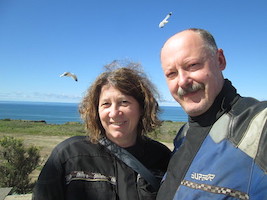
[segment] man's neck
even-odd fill
[[[218,95],[209,109],[204,113],[200,115],[195,117],[190,117],[189,115],[189,120],[190,126],[199,126],[199,125],[203,127],[212,125],[223,113],[228,112],[231,108],[232,103],[234,99],[238,95],[235,88],[234,88],[229,80],[225,79],[225,81],[222,89]]]

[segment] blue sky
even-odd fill
[[[267,100],[267,78],[266,74],[267,70],[267,1],[261,0],[138,0],[0,0],[0,101],[34,101],[57,102],[80,102],[86,90],[103,69],[104,65],[116,59],[128,59],[139,62],[143,65],[144,69],[151,81],[155,83],[164,101],[162,104],[176,104],[169,93],[161,68],[159,56],[160,49],[167,38],[179,31],[188,28],[194,27],[207,29],[214,35],[218,46],[224,50],[227,62],[227,66],[224,72],[225,78],[229,78],[242,96],[252,96],[261,100]],[[173,12],[168,24],[162,29],[158,28],[158,24],[169,12]],[[70,71],[78,75],[78,83],[67,77],[59,77],[64,71]]]

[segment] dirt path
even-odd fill
[[[3,200],[31,200],[32,196],[31,194],[27,194],[25,195],[12,195],[8,196]]]

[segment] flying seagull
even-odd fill
[[[77,76],[75,74],[68,72],[65,72],[59,76],[61,77],[66,76],[71,77],[76,81],[78,81]]]
[[[172,14],[172,12],[170,12],[159,24],[159,28],[163,28],[165,25],[166,24],[169,22],[167,21]]]

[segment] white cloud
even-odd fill
[[[53,102],[80,102],[82,98],[83,97],[79,95],[67,94],[48,93],[35,92],[29,93],[18,92],[16,91],[17,92],[0,93],[0,101],[34,101]]]

